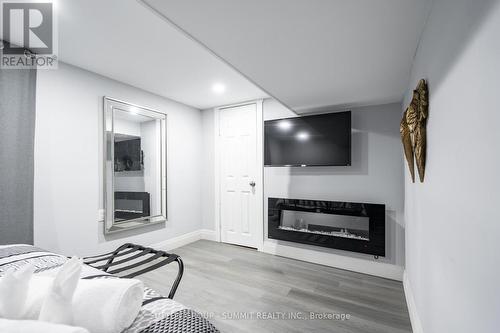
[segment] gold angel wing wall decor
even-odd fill
[[[400,131],[405,155],[409,168],[411,177],[413,183],[415,180],[415,163],[416,163],[419,176],[420,182],[424,182],[426,155],[426,126],[428,115],[428,89],[426,81],[423,79],[419,81],[417,88],[413,92],[413,98],[403,115],[400,126]]]
[[[416,130],[415,143],[415,156],[416,160],[417,168],[419,175],[420,182],[424,181],[425,172],[426,154],[426,127],[428,115],[428,89],[426,81],[422,79],[420,80],[416,90],[417,90],[419,98],[418,111],[418,125]]]
[[[406,121],[406,110],[401,121],[400,128],[400,132],[404,150],[405,155],[409,168],[411,178],[413,183],[415,181],[414,164],[414,157],[412,143],[410,136],[410,131],[408,125]]]

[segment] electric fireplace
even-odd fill
[[[150,194],[147,192],[132,192],[116,191],[114,194],[115,200],[114,204],[115,208],[115,221],[123,221],[146,217],[150,216]]]
[[[282,240],[357,252],[379,256],[385,256],[385,205],[379,204],[293,199],[275,198],[268,198],[268,238]]]

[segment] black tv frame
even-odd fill
[[[352,162],[352,113],[350,109],[346,111],[334,112],[321,113],[317,114],[294,117],[271,119],[264,122],[264,129],[263,127],[264,135],[264,167],[320,167],[343,166],[351,166]],[[326,115],[331,114],[338,114],[340,113],[349,113],[350,117],[349,118],[349,126],[351,129],[351,135],[349,135],[349,147],[348,145],[349,153],[349,162],[346,164],[265,164],[265,123],[270,122],[277,122],[285,120],[291,120],[299,118],[307,118]]]

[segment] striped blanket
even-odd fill
[[[134,323],[122,333],[169,333],[182,332],[205,333],[219,332],[211,323],[196,312],[191,310],[179,303],[164,297],[148,287],[144,289],[143,305]],[[12,267],[16,269],[27,263],[32,263],[36,269],[35,274],[54,276],[58,270],[68,259],[64,256],[53,253],[28,245],[5,245],[0,247],[0,276],[2,276],[6,270]],[[118,278],[86,265],[83,266],[81,278],[85,279],[104,278]]]

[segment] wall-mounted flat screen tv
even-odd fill
[[[264,141],[265,151],[264,161],[266,166],[351,166],[351,111],[341,112],[265,121],[264,128]]]
[[[138,171],[142,170],[142,161],[141,138],[127,135],[115,134],[114,153],[115,158],[114,161],[114,172],[133,171]]]

